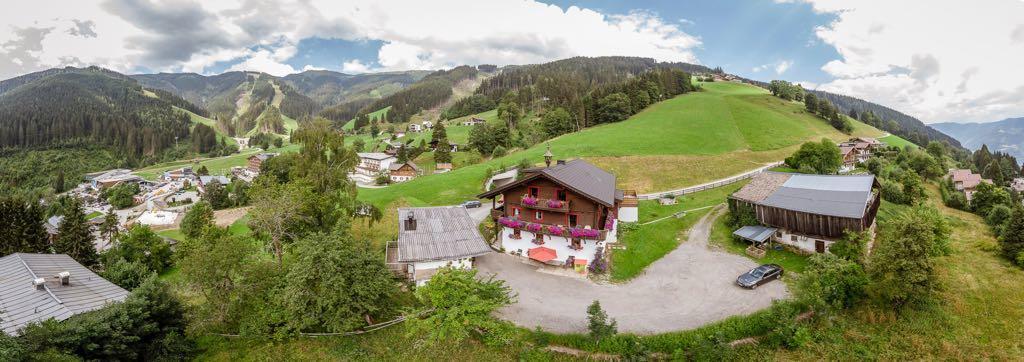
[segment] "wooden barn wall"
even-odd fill
[[[758,220],[765,225],[786,229],[793,232],[813,236],[820,236],[830,238],[841,238],[847,230],[858,232],[869,228],[873,222],[879,206],[879,197],[874,197],[863,219],[838,217],[815,214],[788,210],[750,203],[742,200],[730,199],[729,201],[733,203],[745,204],[753,207]]]

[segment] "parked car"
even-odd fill
[[[784,272],[783,268],[776,264],[765,264],[752,269],[749,271],[739,276],[736,281],[739,286],[750,289],[754,289],[761,285],[773,280],[776,280],[781,278]]]
[[[461,204],[466,208],[477,208],[482,206],[481,202],[476,200],[471,200],[469,201],[465,201],[465,202]]]

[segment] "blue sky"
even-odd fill
[[[84,1],[37,0],[10,4],[0,18],[0,79],[54,67],[95,65],[127,73],[152,72],[189,72],[215,74],[231,70],[259,71],[280,76],[310,69],[326,69],[354,73],[417,69],[442,69],[464,64],[534,64],[577,56],[628,55],[722,67],[728,72],[759,80],[786,79],[809,87],[857,97],[892,107],[928,122],[956,121],[983,122],[1024,115],[1024,73],[1019,70],[1024,54],[1024,0],[989,0],[978,2],[955,0],[664,0],[613,1],[609,0],[274,0],[162,1],[106,0]]]

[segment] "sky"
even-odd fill
[[[524,64],[545,62],[575,56],[625,55],[720,66],[729,73],[764,81],[782,78],[811,88],[845,94],[889,106],[927,122],[991,122],[1024,114],[1024,0],[902,0],[898,1],[792,0],[633,0],[445,0],[423,1],[364,0],[78,0],[74,1],[36,0],[7,4],[0,20],[0,80],[52,67],[97,65],[125,73],[182,72],[213,74],[236,70],[255,70],[281,76],[315,68],[357,73],[421,69],[442,69],[464,64]]]

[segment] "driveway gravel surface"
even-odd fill
[[[523,262],[520,258],[505,254],[493,253],[477,258],[477,267],[483,276],[492,274],[503,280],[518,294],[517,302],[499,311],[499,316],[527,328],[540,327],[549,331],[563,333],[586,331],[586,308],[594,300],[598,300],[610,316],[618,321],[619,332],[649,334],[691,329],[732,316],[748,314],[769,306],[773,300],[787,298],[789,294],[784,283],[775,280],[752,291],[734,285],[735,277],[759,265],[748,258],[708,247],[708,239],[712,222],[723,213],[724,208],[720,206],[701,219],[689,232],[688,239],[673,251],[648,267],[644,273],[628,282],[620,284],[601,284],[586,280],[537,272],[538,267]]]

